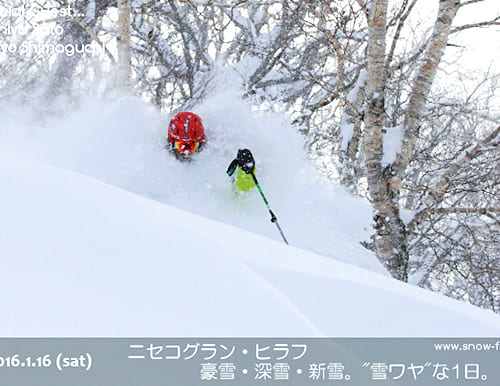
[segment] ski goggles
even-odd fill
[[[174,149],[181,153],[192,153],[199,149],[200,145],[200,141],[174,141],[173,145]]]

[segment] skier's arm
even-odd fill
[[[230,164],[226,172],[229,176],[232,176],[234,173],[238,165],[238,160],[236,159],[234,159]]]

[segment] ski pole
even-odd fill
[[[273,222],[277,227],[280,233],[283,240],[286,244],[289,244],[278,222],[277,218],[271,209],[269,204],[261,188],[253,171],[251,171],[251,175],[253,179],[268,210],[271,216],[271,222]]]

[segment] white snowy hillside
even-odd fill
[[[213,96],[195,110],[204,120],[209,143],[192,163],[180,163],[163,149],[169,117],[161,116],[134,98],[125,98],[111,104],[88,100],[72,113],[64,112],[61,117],[43,120],[21,108],[0,107],[0,238],[1,273],[0,290],[1,331],[3,336],[410,336],[499,336],[500,316],[391,279],[372,254],[358,244],[369,236],[370,207],[360,199],[353,198],[338,188],[329,188],[316,182],[316,174],[303,152],[301,140],[280,116],[258,116],[231,91]],[[256,157],[258,179],[291,245],[284,245],[256,189],[237,197],[225,172],[238,148],[249,147]]]
[[[0,176],[2,183],[0,199],[0,244],[2,260],[0,287],[1,336],[350,336],[440,336],[498,336],[500,332],[500,317],[496,314],[467,305],[340,261],[313,253],[148,199],[75,172],[27,160],[3,151],[0,156]],[[345,255],[345,246],[356,242],[345,235],[341,237],[332,235],[333,241],[342,244],[331,253],[340,256]]]
[[[161,115],[135,98],[124,98],[112,104],[90,99],[73,112],[62,111],[63,117],[40,121],[39,114],[31,116],[25,109],[0,107],[0,151],[7,150],[39,162],[52,164],[93,177],[128,191],[280,241],[280,234],[270,220],[270,216],[257,189],[236,197],[226,170],[240,148],[250,148],[256,159],[256,176],[290,244],[387,275],[374,255],[358,243],[369,239],[371,215],[370,205],[338,188],[329,189],[324,185],[317,183],[316,173],[303,148],[303,140],[280,115],[259,116],[239,97],[238,90],[221,92],[207,99],[204,104],[192,109],[202,117],[207,139],[206,147],[191,163],[181,163],[165,150],[168,123],[171,117]]]

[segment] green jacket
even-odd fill
[[[256,185],[254,180],[251,174],[248,174],[243,171],[239,166],[237,169],[237,173],[234,184],[238,188],[243,191],[248,191],[255,187]],[[254,166],[253,172],[255,172],[255,168]]]

